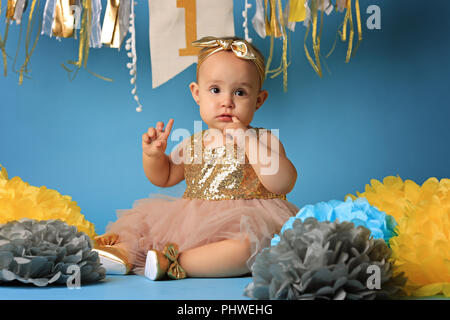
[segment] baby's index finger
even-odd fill
[[[170,133],[171,130],[174,122],[174,119],[170,119],[168,122],[164,131],[164,135],[166,139],[169,137]]]

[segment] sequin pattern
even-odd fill
[[[260,181],[243,150],[237,148],[234,144],[230,143],[214,148],[204,147],[203,142],[204,133],[206,129],[191,136],[191,143],[186,145],[184,152],[184,169],[186,185],[187,187],[182,198],[189,199],[220,200],[247,199],[265,199],[280,198],[286,200],[286,195],[272,193],[265,188]],[[257,133],[259,128],[255,128]]]

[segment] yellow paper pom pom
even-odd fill
[[[357,191],[357,197],[350,194],[345,197],[349,196],[354,200],[359,197],[363,197],[367,199],[370,204],[376,207],[380,210],[391,215],[398,221],[403,215],[405,209],[411,202],[415,202],[418,192],[419,186],[409,179],[405,182],[399,177],[388,176],[383,179],[383,183],[375,179],[370,180],[371,185],[365,185],[365,192],[361,193]]]
[[[48,189],[44,186],[40,187],[31,186],[18,177],[14,177],[9,180],[6,169],[0,165],[1,170],[0,173],[0,223],[5,223],[26,217],[31,219],[42,220],[58,219],[76,227],[80,231],[86,233],[92,240],[96,235],[94,225],[85,219],[84,215],[81,214],[80,209],[76,202],[72,200],[70,196],[62,195],[55,190]]]
[[[450,298],[450,179],[442,179],[430,178],[420,186],[410,180],[402,181],[401,177],[390,177],[383,178],[383,183],[376,180],[371,180],[371,186],[366,185],[365,192],[361,193],[357,192],[358,197],[366,198],[370,204],[390,215],[394,216],[398,224],[396,231],[398,235],[390,239],[390,246],[392,250],[392,256],[396,272],[404,272],[408,280],[404,288],[405,294],[416,296],[430,296],[442,294]],[[354,201],[357,197],[349,195]]]
[[[1,163],[0,165],[0,169],[1,167],[0,174],[0,182],[1,184],[3,180],[4,181],[8,180],[8,176],[7,172],[5,168],[1,166]]]

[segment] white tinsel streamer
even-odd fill
[[[257,33],[261,38],[265,38],[266,36],[265,27],[264,8],[262,0],[256,0],[256,11],[254,16],[252,19],[252,23],[254,28]]]
[[[92,3],[92,21],[91,26],[90,43],[90,47],[96,48],[100,48],[102,47],[101,36],[101,30],[100,17],[102,9],[102,5],[100,0],[92,0],[91,5]]]
[[[119,11],[118,15],[119,23],[119,33],[120,31],[119,43],[122,44],[129,31],[130,20],[131,8],[131,0],[120,0]],[[119,49],[120,51],[120,46]]]
[[[70,8],[74,13],[74,30],[73,35],[75,40],[78,40],[77,31],[81,29],[81,25],[82,7],[81,0],[74,0],[74,4],[71,5]],[[92,16],[94,17],[94,12]],[[89,46],[92,47],[92,45]]]
[[[134,87],[131,92],[134,96],[134,98],[138,105],[136,109],[137,113],[142,111],[142,106],[139,101],[139,99],[136,93],[137,91],[136,79],[137,77],[137,71],[136,73],[137,65],[136,45],[135,38],[135,21],[134,6],[138,4],[132,0],[131,5],[130,24],[129,31],[131,36],[126,42],[125,49],[130,52],[127,53],[128,57],[132,58],[132,62],[127,64],[127,68],[130,69],[130,74],[132,77],[130,83],[134,85]]]
[[[330,15],[330,14],[334,8],[330,0],[326,0],[320,5],[319,6],[319,10],[325,11],[326,15]]]
[[[320,2],[316,5],[318,5],[318,9],[323,11],[327,14],[325,15],[330,15],[332,12],[334,8],[330,0],[325,0],[322,2]],[[306,28],[308,26],[310,21],[311,21],[311,13],[310,6],[307,4],[310,3],[312,1],[319,1],[317,0],[308,0],[310,1],[305,1],[306,17],[303,24]]]
[[[46,35],[50,37],[52,36],[52,25],[54,18],[56,4],[56,0],[47,0],[45,6],[43,14],[43,18],[41,35]]]
[[[245,1],[245,7],[242,13],[244,20],[243,24],[245,36],[245,40],[250,43],[252,42],[252,39],[249,37],[248,32],[249,34],[248,27],[248,9],[252,7],[252,5],[246,0]]]
[[[102,8],[101,0],[92,0],[91,5],[92,13],[91,17],[92,19],[91,26],[90,43],[89,47],[97,48],[101,48],[102,44],[100,40],[101,30],[100,19]],[[53,36],[53,32],[52,28],[54,19],[57,0],[47,0],[44,9],[43,14],[43,18],[41,35]],[[83,8],[82,5],[81,0],[76,0],[70,7],[74,14],[74,34],[74,38],[77,39],[77,34],[75,30],[79,30],[81,25],[81,17]],[[56,38],[60,41],[60,36]]]
[[[311,19],[311,12],[309,4],[310,1],[305,1],[305,4],[304,4],[306,12],[306,16],[304,21],[303,23],[306,28],[308,26]]]
[[[25,2],[28,0],[18,0],[16,6],[14,14],[14,20],[15,20],[17,25],[21,23],[22,16],[25,9],[27,3]]]
[[[346,4],[346,0],[337,0],[336,3],[337,8],[339,12],[343,12],[345,10]]]

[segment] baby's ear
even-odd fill
[[[189,87],[194,100],[195,100],[198,105],[199,103],[199,87],[197,83],[195,82],[191,82],[193,83],[190,83]]]
[[[265,90],[261,90],[257,97],[256,106],[256,110],[258,110],[263,104],[264,103],[268,96],[268,92]]]

